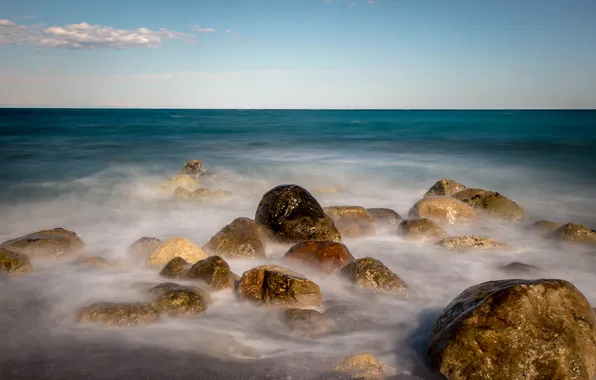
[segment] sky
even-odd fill
[[[0,0],[0,105],[12,107],[87,107],[305,109],[445,109],[596,108],[596,0],[169,0]]]

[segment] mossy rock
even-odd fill
[[[32,259],[55,259],[73,256],[81,252],[85,247],[83,242],[75,232],[61,228],[57,228],[49,230],[43,230],[1,243],[0,247],[16,253],[27,255]]]
[[[229,289],[233,289],[235,285],[235,276],[232,272],[228,263],[224,259],[219,256],[211,256],[194,264],[186,273],[185,276],[190,279],[203,281],[202,282],[207,286],[209,290],[216,291]]]
[[[152,285],[148,291],[149,294],[155,299],[159,298],[172,291],[182,290],[186,290],[194,292],[202,298],[208,304],[212,304],[212,299],[208,291],[196,286],[180,285],[176,283],[170,282],[162,283],[156,285]]]
[[[450,179],[441,179],[434,184],[424,195],[424,197],[439,196],[450,196],[455,194],[461,191],[466,189],[467,187]]]
[[[341,275],[352,284],[364,290],[368,291],[393,294],[407,295],[407,286],[403,280],[389,269],[380,261],[374,258],[366,257],[354,261],[345,266],[341,271]]]
[[[207,310],[209,303],[202,295],[191,289],[183,288],[173,289],[165,292],[152,303],[152,307],[161,312],[166,314],[170,317],[190,317],[199,315]]]
[[[0,248],[0,270],[5,272],[12,273],[28,273],[32,271],[32,268],[28,256],[24,254],[13,252],[3,248]]]
[[[168,278],[174,278],[172,279],[186,277],[187,273],[191,266],[187,261],[180,257],[175,257],[167,263],[160,273],[160,276]]]

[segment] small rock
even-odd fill
[[[534,223],[528,227],[529,230],[538,233],[542,235],[546,235],[554,231],[558,228],[559,228],[559,224],[555,222],[546,220],[541,220]]]
[[[465,186],[450,179],[443,179],[436,182],[424,195],[424,197],[437,196],[450,196],[455,194],[467,188]]]
[[[209,292],[199,287],[195,286],[185,286],[170,282],[153,285],[148,291],[150,295],[158,299],[159,298],[172,291],[182,290],[186,290],[194,292],[202,298],[206,302],[209,304],[213,303]]]
[[[476,209],[484,210],[490,214],[507,220],[520,220],[525,217],[523,209],[516,203],[498,192],[488,191],[480,189],[465,189],[453,195],[454,198],[463,202],[471,206]]]
[[[437,246],[451,250],[470,250],[468,249],[481,250],[510,249],[509,246],[494,239],[488,237],[468,235],[455,237],[447,237],[438,242]]]
[[[354,379],[367,380],[381,380],[385,379],[385,376],[391,376],[396,374],[396,370],[380,362],[371,354],[359,354],[345,359],[338,363],[333,367],[333,371],[345,374],[350,376]]]
[[[32,268],[31,267],[30,261],[27,255],[10,251],[4,248],[0,248],[0,271],[11,273],[26,273],[31,272]]]
[[[192,195],[192,201],[218,200],[227,199],[233,196],[231,192],[218,189],[219,190],[213,190],[205,188],[200,188],[195,191]]]
[[[289,309],[283,312],[283,321],[293,334],[300,336],[313,336],[320,335],[334,331],[337,327],[334,321],[317,311],[306,309]]]
[[[428,197],[420,200],[409,210],[409,218],[427,218],[437,222],[450,224],[470,222],[477,218],[477,213],[472,207],[456,199],[449,197]]]
[[[228,289],[234,289],[235,283],[235,275],[231,272],[230,267],[226,261],[219,256],[211,256],[194,264],[188,271],[186,275],[187,278],[199,280],[205,283],[211,291],[216,291]]]
[[[143,325],[155,322],[159,320],[159,313],[151,305],[142,303],[95,303],[80,310],[78,316],[78,321],[82,323],[96,323],[108,326],[128,326]]]
[[[194,263],[207,257],[207,254],[199,247],[189,240],[183,237],[173,237],[164,242],[149,256],[149,265],[159,266],[167,264],[171,260],[176,257],[182,258],[190,263]]]
[[[136,241],[129,247],[129,251],[132,256],[136,259],[146,261],[150,256],[162,243],[162,241],[156,238],[152,237],[142,237]]]
[[[375,223],[380,225],[387,226],[393,226],[398,225],[402,218],[398,213],[393,210],[385,208],[368,208],[367,211],[374,217]]]
[[[329,187],[325,188],[321,188],[316,190],[316,193],[319,194],[337,193],[341,193],[343,192],[342,189],[335,187]]]
[[[374,216],[364,208],[359,206],[332,206],[324,208],[324,212],[331,218],[343,237],[353,237],[368,236],[375,233]]]
[[[548,236],[553,239],[561,241],[585,244],[596,244],[596,231],[592,230],[586,226],[574,223],[567,223],[554,231],[550,234]]]
[[[16,253],[24,254],[33,259],[54,259],[61,258],[77,254],[84,249],[85,245],[76,233],[62,228],[57,228],[50,230],[43,230],[1,243],[0,247]]]
[[[446,237],[447,235],[446,231],[441,228],[438,224],[429,219],[423,218],[424,219],[405,220],[401,222],[398,228],[397,235],[402,237],[405,241],[420,242],[429,242],[434,243]]]
[[[500,268],[505,271],[513,274],[522,275],[532,274],[543,270],[538,267],[518,262],[513,262]]]
[[[165,292],[152,303],[153,308],[165,313],[171,317],[185,317],[198,315],[206,311],[209,304],[209,301],[200,294],[190,289],[181,288],[179,289],[173,289]]]
[[[251,219],[243,217],[235,219],[229,224],[224,227],[216,234],[215,234],[203,248],[207,252],[213,255],[218,255],[225,258],[265,258],[265,234],[257,223]]]
[[[380,261],[374,258],[366,257],[354,261],[345,266],[341,271],[342,276],[346,278],[351,283],[363,289],[377,292],[395,294],[407,295],[407,284],[394,273]]]
[[[83,265],[84,265],[96,268],[106,268],[113,267],[117,264],[116,263],[112,261],[99,256],[94,256],[90,257],[86,257],[84,258],[79,262]]]
[[[201,174],[202,164],[203,166],[202,161],[198,160],[194,159],[196,160],[191,160],[185,163],[184,168],[183,166],[182,172],[183,174],[187,174],[193,176],[197,176]]]
[[[170,178],[160,183],[160,187],[162,191],[172,194],[177,188],[182,188],[189,191],[194,191],[200,187],[198,183],[193,176],[186,174],[181,174],[175,177]]]
[[[187,261],[180,257],[175,257],[167,263],[165,267],[162,270],[159,275],[164,277],[171,278],[181,278],[186,276],[188,271],[191,266]]]
[[[285,254],[284,259],[291,262],[296,262],[326,274],[330,274],[340,269],[350,262],[354,260],[354,258],[347,247],[343,244],[338,242],[324,241],[309,241],[296,244]]]

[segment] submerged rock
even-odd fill
[[[546,235],[554,231],[558,228],[559,228],[559,224],[555,222],[547,220],[541,220],[534,223],[528,227],[529,230],[538,233],[542,235]]]
[[[27,255],[32,259],[56,259],[78,254],[84,249],[85,245],[76,233],[62,228],[57,228],[49,230],[43,230],[1,243],[0,247],[16,253]]]
[[[162,191],[172,194],[176,189],[181,188],[188,191],[194,191],[199,188],[199,184],[193,176],[186,174],[182,174],[165,180],[160,183],[160,187]]]
[[[371,291],[385,293],[407,295],[407,286],[404,281],[395,274],[380,261],[374,258],[366,257],[354,261],[345,266],[341,271],[342,276],[354,285],[360,288]]]
[[[91,256],[83,258],[81,261],[80,259],[80,264],[90,267],[101,269],[110,268],[110,267],[114,267],[116,266],[116,262],[106,259],[100,256]]]
[[[193,292],[200,296],[203,300],[209,304],[211,304],[212,300],[209,292],[199,287],[195,286],[180,285],[176,283],[166,282],[167,283],[162,283],[152,286],[148,291],[156,300],[168,293],[173,291],[182,290],[192,291]]]
[[[202,295],[192,289],[182,288],[167,290],[152,303],[152,307],[166,314],[171,317],[185,317],[198,315],[206,311],[210,302]]]
[[[320,335],[331,332],[337,329],[337,325],[332,319],[315,310],[303,309],[289,309],[283,312],[283,322],[293,334],[300,336],[307,336],[307,337]]]
[[[13,252],[3,248],[0,248],[0,271],[11,273],[26,273],[31,272],[32,268],[28,256],[20,253]]]
[[[441,228],[438,224],[429,219],[424,218],[422,219],[405,220],[400,223],[396,234],[407,241],[418,242],[430,242],[434,243],[446,237],[447,235],[446,231]]]
[[[308,191],[298,185],[280,185],[264,194],[258,206],[255,217],[255,221],[268,229],[276,240],[283,243],[297,243],[310,240],[318,240],[341,241],[341,235],[330,217],[326,215],[319,203]]]
[[[351,376],[352,379],[369,380],[383,380],[387,376],[393,376],[396,374],[396,370],[380,362],[371,354],[361,354],[349,357],[339,362],[333,367],[333,371]]]
[[[215,234],[203,248],[207,252],[213,255],[218,255],[225,258],[265,258],[265,235],[260,226],[253,220],[245,217],[241,217],[235,219],[229,224],[224,227],[216,234]]]
[[[480,189],[465,189],[453,195],[453,197],[471,206],[476,209],[484,210],[490,214],[508,220],[520,220],[525,217],[523,209],[516,203],[498,192],[488,191]]]
[[[477,213],[472,207],[456,199],[449,197],[428,197],[422,199],[415,203],[409,211],[409,218],[427,218],[439,223],[443,223],[450,224],[470,222],[477,218]]]
[[[234,288],[236,276],[232,273],[230,268],[226,261],[219,256],[211,256],[194,264],[188,271],[186,275],[187,278],[199,280],[206,284],[210,290],[216,291]]]
[[[176,188],[173,194],[171,199],[175,201],[188,201],[192,199],[194,194],[194,192],[181,187],[177,187],[179,188]]]
[[[326,274],[330,274],[340,269],[350,262],[354,260],[354,258],[347,247],[343,244],[338,242],[324,241],[310,241],[299,243],[294,246],[285,254],[284,259],[291,262],[296,262]]]
[[[447,237],[438,242],[437,246],[451,250],[486,250],[507,249],[511,248],[506,244],[502,243],[494,239],[488,237],[468,235],[463,236],[453,237]]]
[[[429,352],[430,361],[446,377],[453,380],[484,379],[593,379],[596,374],[596,325],[594,312],[585,297],[571,283],[561,280],[542,279],[538,280],[504,280],[487,282],[468,288],[453,300],[438,318],[432,330]]]
[[[142,237],[136,241],[129,247],[129,251],[132,256],[136,259],[146,261],[150,256],[162,243],[162,241],[156,238],[152,237]]]
[[[161,276],[169,278],[181,278],[186,276],[188,271],[192,267],[187,261],[180,257],[175,257],[167,263],[163,269],[161,270],[160,275]]]
[[[373,217],[376,224],[384,226],[393,226],[398,225],[402,218],[396,211],[386,208],[368,208],[367,210]]]
[[[528,275],[543,271],[538,267],[518,262],[513,262],[501,267],[501,269],[509,273],[520,275]]]
[[[200,175],[202,171],[202,165],[203,165],[202,161],[195,159],[186,162],[182,170],[180,171],[184,174],[187,174],[196,177]]]
[[[107,326],[128,326],[143,325],[155,322],[159,320],[159,312],[149,304],[139,303],[96,303],[79,310],[78,319],[79,323],[92,323],[101,324]]]
[[[441,179],[434,184],[424,195],[424,197],[439,196],[450,196],[455,194],[467,188],[465,186],[450,179]]]
[[[550,234],[548,236],[553,239],[561,241],[585,244],[596,244],[596,231],[592,230],[586,226],[574,223],[567,223],[554,231]]]
[[[195,201],[216,200],[228,199],[233,195],[231,192],[219,189],[215,190],[204,188],[200,188],[195,191],[192,195],[191,199]]]
[[[183,237],[174,237],[163,242],[149,257],[149,261],[150,265],[155,265],[159,266],[167,264],[168,262],[176,257],[180,257],[190,263],[194,263],[207,257],[207,254],[190,240]]]
[[[318,285],[298,273],[286,268],[274,265],[264,265],[245,271],[240,280],[236,289],[239,297],[255,303],[259,305],[284,308],[307,308],[320,306],[323,302],[323,295]]]
[[[375,231],[374,218],[368,210],[359,206],[331,206],[323,209],[326,214],[333,220],[335,225],[339,230],[342,237],[356,237],[372,235]]]

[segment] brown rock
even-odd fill
[[[368,208],[367,210],[374,218],[376,224],[388,226],[394,226],[399,224],[402,218],[398,213],[393,210],[385,208]]]
[[[424,219],[405,220],[401,222],[398,228],[397,235],[408,241],[417,242],[431,242],[433,243],[439,241],[447,236],[446,231],[441,228],[438,224],[429,219],[423,218]]]
[[[502,243],[494,239],[488,237],[468,235],[455,237],[447,237],[438,242],[437,246],[451,250],[486,250],[507,249],[511,248],[506,244]]]
[[[233,289],[235,284],[235,277],[226,261],[219,256],[211,256],[194,264],[186,274],[187,278],[199,280],[205,283],[210,290],[216,291],[228,289]]]
[[[167,314],[169,317],[185,317],[198,315],[206,311],[209,304],[209,301],[200,294],[190,289],[182,288],[178,289],[173,289],[165,292],[152,303],[153,308]]]
[[[10,273],[26,273],[31,272],[32,268],[28,256],[20,253],[12,252],[4,248],[0,248],[0,271],[4,271]]]
[[[335,322],[330,318],[315,310],[303,309],[288,309],[283,314],[283,321],[293,334],[307,337],[325,334],[333,331],[337,329]]]
[[[395,369],[391,368],[384,364],[379,362],[372,354],[359,354],[345,359],[338,363],[333,368],[334,372],[342,373],[350,376],[354,379],[369,380],[381,380],[385,379],[385,376],[391,376],[395,374]]]
[[[358,206],[331,206],[323,209],[325,213],[331,217],[335,225],[339,230],[343,238],[344,237],[353,237],[368,236],[375,233],[375,220],[371,213],[365,208]]]
[[[542,279],[538,280],[504,280],[487,282],[468,288],[450,303],[436,321],[431,336],[429,357],[433,365],[448,378],[453,380],[496,379],[525,379],[529,380],[548,379],[593,379],[596,374],[596,324],[594,312],[585,297],[571,283],[561,280]]]
[[[574,223],[567,223],[554,231],[548,236],[553,239],[561,241],[585,244],[596,244],[596,231],[592,230],[586,226]]]
[[[200,188],[195,191],[192,195],[192,200],[194,201],[217,200],[221,200],[230,198],[233,194],[231,192],[218,189],[219,190],[215,190],[204,188]]]
[[[424,195],[424,197],[437,196],[450,196],[455,194],[467,188],[465,186],[450,179],[443,179],[436,182]]]
[[[494,216],[509,220],[520,220],[524,218],[524,211],[518,204],[499,193],[480,189],[466,189],[453,195],[453,197],[477,209],[483,210]]]
[[[310,240],[341,241],[341,235],[330,217],[326,215],[319,203],[306,189],[296,185],[280,185],[267,192],[262,198],[256,212],[255,221],[269,230],[272,236],[278,241],[284,243],[297,243]]]
[[[182,170],[182,173],[194,176],[196,176],[200,175],[202,167],[202,161],[198,160],[194,159],[196,160],[191,160],[185,163],[185,164]]]
[[[166,294],[173,291],[184,290],[190,291],[195,293],[201,297],[207,304],[211,304],[212,300],[209,292],[199,287],[195,286],[185,286],[170,282],[166,282],[151,286],[148,292],[152,296],[156,299],[160,298]]]
[[[113,267],[117,264],[116,263],[112,261],[99,256],[92,256],[88,257],[85,257],[79,262],[83,265],[96,268],[108,268]]]
[[[156,238],[150,237],[143,237],[133,243],[129,248],[130,254],[136,259],[146,261],[150,256],[162,243],[162,241]]]
[[[167,263],[165,267],[161,271],[159,275],[164,277],[171,278],[182,278],[186,276],[188,271],[192,266],[187,261],[180,257],[175,257]]]
[[[192,199],[194,194],[194,192],[181,187],[177,187],[179,188],[176,188],[173,194],[171,199],[175,201],[188,201]]]
[[[167,264],[171,260],[176,257],[182,258],[190,263],[194,263],[207,257],[207,254],[199,247],[189,240],[183,237],[173,237],[164,242],[149,256],[149,265],[159,266]]]
[[[243,217],[235,219],[229,224],[224,227],[216,234],[215,234],[203,248],[207,252],[213,255],[218,255],[225,258],[265,258],[265,234],[254,220]]]
[[[180,174],[179,176],[173,177],[161,182],[160,187],[162,191],[172,194],[176,189],[181,188],[190,191],[195,191],[200,186],[196,180],[193,176],[186,174]]]
[[[474,220],[478,217],[476,211],[470,206],[456,199],[449,197],[428,197],[420,200],[409,210],[409,218],[427,218],[440,223],[452,224],[469,222]]]
[[[62,228],[57,228],[50,230],[44,230],[33,233],[2,243],[0,247],[16,253],[24,254],[33,259],[55,259],[77,254],[83,250],[85,246],[76,233]]]
[[[407,284],[394,273],[380,261],[374,258],[366,257],[354,261],[345,266],[341,271],[342,276],[346,278],[351,283],[360,288],[371,291],[385,293],[407,295]]]
[[[338,242],[324,241],[309,241],[300,243],[294,246],[285,254],[284,259],[291,262],[295,262],[309,267],[326,274],[330,274],[340,269],[350,262],[354,260],[354,258],[347,247],[343,244]]]
[[[150,324],[159,320],[159,313],[150,304],[136,303],[96,303],[79,310],[78,317],[78,321],[82,323],[95,323],[110,326],[130,326]]]
[[[538,267],[518,262],[512,262],[507,265],[501,267],[501,269],[509,273],[520,275],[528,275],[543,271]]]
[[[307,308],[320,306],[323,302],[323,296],[318,285],[295,272],[283,267],[272,265],[260,266],[244,272],[237,286],[237,291],[240,298],[248,300],[260,305],[284,308]]]
[[[555,222],[546,220],[541,220],[534,223],[527,228],[531,231],[542,235],[546,235],[554,231],[558,228],[559,228],[559,224]]]

